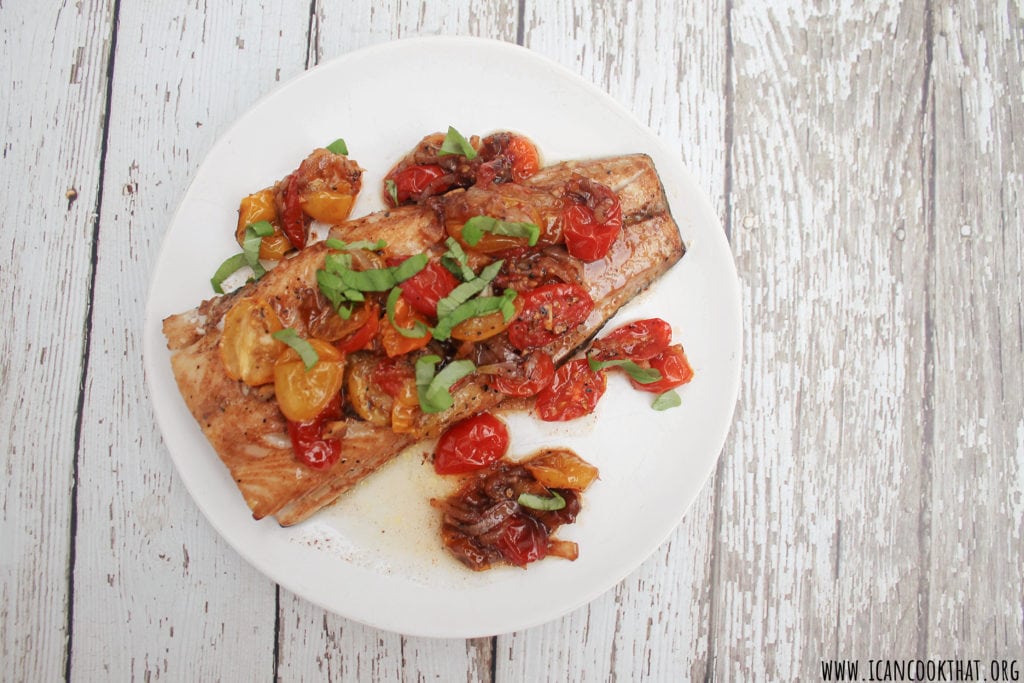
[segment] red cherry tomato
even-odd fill
[[[647,360],[667,349],[670,343],[672,331],[670,324],[659,318],[651,318],[632,322],[617,328],[593,343],[591,356],[598,360],[628,359],[635,360]]]
[[[584,416],[592,412],[606,389],[607,379],[604,372],[592,370],[586,359],[576,359],[566,363],[555,372],[552,382],[536,396],[536,409],[540,418],[545,421],[565,421]]]
[[[543,558],[547,555],[548,543],[548,536],[540,522],[530,515],[516,513],[505,522],[501,532],[495,544],[506,560],[512,564],[523,567],[529,563]]]
[[[567,183],[567,190],[564,200],[565,204],[561,214],[564,239],[568,252],[573,256],[587,262],[603,259],[621,230],[622,222],[621,204],[613,191],[605,185],[583,178],[575,178]]]
[[[394,182],[398,206],[412,199],[416,199],[438,179],[445,175],[446,171],[440,166],[435,164],[409,166],[388,177]],[[389,202],[393,204],[391,195],[386,190],[385,195]],[[446,185],[431,194],[436,194],[448,189]]]
[[[469,472],[485,466],[499,459],[506,452],[510,440],[507,428],[503,422],[489,413],[480,413],[455,423],[440,437],[434,453],[434,468],[438,474],[453,474]]]
[[[536,148],[531,141],[522,136],[512,135],[509,140],[506,147],[506,154],[510,158],[512,166],[513,182],[520,182],[535,174],[540,168],[539,156]]]
[[[352,313],[352,317],[360,316],[365,319],[359,328],[336,343],[337,348],[345,353],[349,353],[365,349],[371,344],[378,331],[380,322],[379,307],[376,303],[368,302]]]
[[[410,380],[414,380],[414,370],[408,358],[403,355],[391,358],[385,357],[378,362],[371,375],[372,382],[381,388],[384,392],[393,397],[398,397]]]
[[[650,384],[643,384],[631,379],[631,383],[636,389],[653,393],[663,393],[689,382],[693,377],[694,373],[681,345],[676,344],[648,360],[645,364],[659,371],[662,375],[662,379]]]
[[[554,375],[554,366],[551,356],[543,351],[536,351],[526,358],[512,375],[496,375],[492,382],[492,387],[496,390],[509,396],[520,397],[527,397],[535,395],[550,383]]]
[[[341,453],[341,443],[339,439],[323,439],[324,425],[326,421],[340,418],[342,407],[341,395],[339,393],[317,417],[310,421],[298,422],[289,420],[287,425],[295,456],[298,461],[315,470],[327,470],[337,462]]]
[[[401,283],[402,296],[414,309],[428,316],[436,316],[438,301],[447,296],[458,285],[458,281],[452,273],[439,262],[433,261],[412,277]]]
[[[588,292],[581,287],[571,283],[554,283],[541,286],[521,294],[523,307],[519,315],[508,327],[508,338],[511,344],[520,350],[525,350],[540,347],[554,341],[569,330],[573,329],[586,320],[594,308],[594,303]]]
[[[306,241],[306,225],[305,216],[301,207],[297,176],[293,174],[288,178],[283,195],[283,206],[280,211],[281,225],[282,230],[293,246],[299,249],[304,248]]]

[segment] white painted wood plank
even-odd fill
[[[528,3],[524,29],[525,45],[558,61],[610,93],[675,148],[720,210],[724,211],[725,165],[725,3],[646,2],[641,4],[613,0],[584,8],[565,5],[554,11],[549,4]],[[708,635],[711,577],[710,544],[713,521],[713,481],[709,483],[669,542],[616,588],[584,608],[556,622],[498,639],[495,656],[497,680],[608,680],[615,677],[633,681],[642,676],[654,680],[701,679],[709,668]]]
[[[922,102],[926,48],[923,10],[915,3],[872,2],[842,7],[797,1],[770,6],[757,2],[736,2],[731,18],[735,114],[732,153],[733,245],[744,290],[745,364],[733,456],[723,469],[713,642],[716,676],[724,680],[793,680],[819,678],[821,658],[912,657],[920,653],[919,607],[923,554],[919,521],[925,481],[923,408],[926,400],[926,303],[923,299],[927,248],[927,153],[929,138]]]
[[[0,42],[5,57],[0,62],[0,131],[0,187],[4,187],[4,247],[0,252],[0,277],[6,294],[0,300],[0,318],[6,322],[0,340],[0,450],[4,455],[4,482],[0,502],[0,680],[60,680],[64,676],[73,471],[77,409],[84,354],[82,332],[88,312],[93,216],[98,190],[111,14],[107,2],[82,2],[76,7],[17,0],[0,4]]]
[[[932,104],[935,120],[935,211],[931,333],[933,340],[933,466],[930,503],[932,532],[927,627],[929,653],[969,652],[982,659],[1019,659],[1024,649],[1024,310],[1024,233],[1024,25],[1024,7],[1020,2],[935,3]]]
[[[144,386],[141,337],[150,270],[173,212],[200,161],[221,131],[277,81],[301,72],[305,63],[308,11],[296,13],[293,2],[263,3],[257,13],[250,2],[157,4],[125,0],[121,5],[113,81],[112,108],[106,159],[90,357],[79,474],[79,502],[74,583],[74,623],[71,672],[74,679],[268,680],[273,672],[276,609],[274,584],[249,567],[207,524],[181,484],[160,437]]]
[[[279,672],[282,680],[459,680],[474,681],[490,679],[492,639],[468,640],[438,640],[402,637],[347,620],[282,591]],[[517,21],[517,2],[510,0],[467,7],[466,3],[446,2],[423,3],[321,0],[316,4],[312,54],[321,62],[371,44],[417,35],[455,34],[474,35],[514,41]]]

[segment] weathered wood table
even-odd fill
[[[1024,220],[1024,9],[1018,0],[849,3],[649,0],[587,3],[502,1],[489,3],[344,1],[164,3],[118,0],[51,3],[13,0],[0,4],[2,123],[0,186],[4,191],[0,357],[0,440],[5,462],[0,514],[0,680],[406,680],[820,680],[831,661],[852,660],[878,679],[901,662],[975,661],[984,677],[1024,670]],[[740,273],[745,323],[742,386],[733,429],[714,476],[668,543],[613,591],[555,623],[491,639],[448,641],[402,637],[335,617],[278,587],[246,564],[209,526],[179,481],[154,421],[143,379],[140,336],[150,272],[170,217],[197,165],[228,124],[279,83],[330,57],[386,40],[421,34],[467,34],[518,42],[561,63],[609,92],[675,148],[716,204]]]

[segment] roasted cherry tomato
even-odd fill
[[[453,274],[438,261],[432,261],[412,277],[401,283],[402,295],[409,305],[424,315],[437,316],[437,303],[449,294],[458,285],[458,281]]]
[[[545,421],[565,421],[584,416],[592,412],[606,389],[607,381],[605,373],[591,369],[586,359],[576,359],[568,362],[557,370],[551,383],[536,396],[536,409],[540,418]]]
[[[548,450],[521,463],[533,475],[536,480],[548,488],[566,489],[581,491],[587,488],[599,475],[598,468],[586,462],[571,450],[561,448]]]
[[[524,567],[529,563],[543,558],[547,555],[548,543],[548,535],[538,520],[527,514],[518,513],[513,515],[505,522],[495,545],[507,561],[517,566]]]
[[[397,397],[408,383],[415,383],[414,367],[406,356],[398,356],[393,358],[383,358],[377,362],[371,374],[371,381],[392,397]]]
[[[336,225],[345,221],[351,212],[355,197],[351,194],[326,190],[308,191],[301,195],[301,206],[304,213],[314,219],[332,225]]]
[[[619,235],[622,225],[621,205],[617,196],[606,186],[586,178],[574,178],[567,183],[567,189],[564,199],[565,204],[561,214],[563,235],[568,253],[586,262],[600,260],[606,256],[612,244]]]
[[[281,200],[284,206],[279,206],[279,211],[282,230],[288,239],[295,248],[302,249],[306,242],[306,219],[302,209],[297,176],[293,174],[287,178]]]
[[[471,317],[459,323],[452,328],[451,337],[460,341],[479,342],[492,337],[504,331],[512,324],[522,307],[522,303],[518,296],[513,302],[515,313],[506,320],[503,312],[499,310],[483,315]]]
[[[409,166],[388,176],[388,180],[394,181],[397,198],[397,204],[395,204],[394,199],[386,189],[384,194],[388,203],[392,205],[400,205],[417,198],[447,173],[441,166],[434,164],[425,164]],[[432,188],[431,194],[438,194],[448,189],[447,184],[443,187]]]
[[[554,341],[586,320],[594,308],[594,302],[585,289],[572,283],[552,283],[520,294],[523,307],[519,315],[508,328],[508,338],[511,344],[522,351],[543,346]]]
[[[220,356],[229,377],[235,380],[241,380],[250,386],[259,386],[274,381],[274,366],[285,345],[271,336],[282,328],[279,318],[269,304],[262,300],[248,297],[238,300],[225,315],[223,330],[219,344]]]
[[[259,258],[270,260],[280,260],[292,247],[290,242],[277,224],[278,220],[278,215],[272,188],[268,188],[241,199],[240,203],[239,218],[236,230],[236,239],[240,246],[244,244],[246,226],[265,221],[275,225],[273,234],[262,238],[260,244]]]
[[[367,302],[354,310],[347,322],[353,323],[358,326],[344,337],[338,340],[337,345],[338,349],[346,353],[362,350],[370,346],[379,329],[380,324],[379,307],[376,303]]]
[[[659,318],[650,318],[632,322],[617,328],[593,343],[590,356],[597,360],[629,359],[636,361],[650,359],[669,347],[672,332],[670,324]]]
[[[520,397],[527,397],[535,395],[551,382],[555,371],[551,356],[543,351],[535,351],[526,358],[516,371],[508,375],[496,375],[491,382],[492,387],[496,390],[509,396]]]
[[[318,470],[326,470],[336,463],[341,455],[341,439],[323,439],[325,421],[340,419],[342,406],[341,395],[337,394],[316,418],[303,422],[288,421],[288,430],[296,459],[310,468]]]
[[[506,153],[511,161],[513,178],[513,182],[520,182],[534,175],[540,169],[540,163],[538,151],[531,141],[520,135],[511,135],[506,148]]]
[[[469,472],[485,466],[501,458],[508,448],[510,440],[507,428],[503,422],[491,414],[485,412],[461,420],[447,429],[440,438],[434,452],[434,468],[438,474],[453,474]]]
[[[344,377],[344,354],[331,344],[320,339],[310,339],[309,342],[319,356],[317,363],[308,371],[296,351],[288,347],[277,360],[274,369],[275,391],[279,407],[287,419],[297,422],[305,422],[315,419],[340,392]]]
[[[647,384],[643,384],[631,379],[631,383],[636,389],[653,393],[663,393],[689,382],[694,374],[683,349],[681,345],[676,344],[648,360],[644,364],[659,371],[662,376],[661,380]]]
[[[428,331],[422,337],[407,337],[398,332],[388,319],[381,321],[380,334],[381,344],[386,354],[390,357],[398,356],[423,347],[431,340],[432,336]],[[397,299],[394,312],[395,324],[407,329],[412,329],[416,322],[426,323],[425,316],[414,309],[406,300],[404,294]]]
[[[506,132],[500,132],[488,136],[481,141],[480,157],[483,161],[477,171],[477,184],[486,185],[490,183],[521,182],[536,173],[540,166],[539,155],[536,148],[530,140],[522,136]]]

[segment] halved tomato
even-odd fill
[[[236,239],[240,246],[243,245],[246,228],[250,225],[265,221],[275,225],[273,234],[262,238],[260,245],[259,257],[268,260],[279,260],[293,247],[278,225],[278,214],[273,191],[270,187],[258,192],[243,198],[240,203],[239,218],[236,230]]]
[[[575,359],[566,363],[557,370],[551,383],[537,395],[536,409],[540,418],[545,421],[566,421],[587,415],[593,411],[607,387],[607,379],[604,372],[592,370],[586,359]]]
[[[425,317],[410,306],[403,295],[397,299],[394,313],[395,325],[391,325],[390,320],[381,320],[380,335],[381,344],[386,354],[391,358],[426,346],[432,338],[430,333],[426,332],[420,337],[408,337],[403,335],[394,328],[396,324],[406,329],[412,329],[416,322],[426,323]]]
[[[300,202],[303,212],[315,220],[332,225],[336,225],[345,221],[351,212],[355,197],[351,194],[325,190],[304,192],[300,197]]]
[[[635,389],[653,393],[663,393],[687,383],[693,378],[694,373],[681,345],[675,344],[642,364],[658,370],[662,376],[661,380],[647,384],[643,384],[631,379],[631,383]]]
[[[282,329],[282,325],[276,313],[268,303],[260,299],[245,297],[235,303],[225,316],[223,330],[219,345],[219,354],[230,379],[240,380],[251,386],[259,386],[274,381],[274,365],[286,345],[273,338],[272,334]]]
[[[308,370],[296,351],[289,347],[282,352],[274,367],[275,392],[280,409],[287,419],[297,422],[305,422],[315,419],[340,392],[344,378],[345,355],[331,344],[320,339],[309,339],[309,343],[318,354],[319,360]]]

